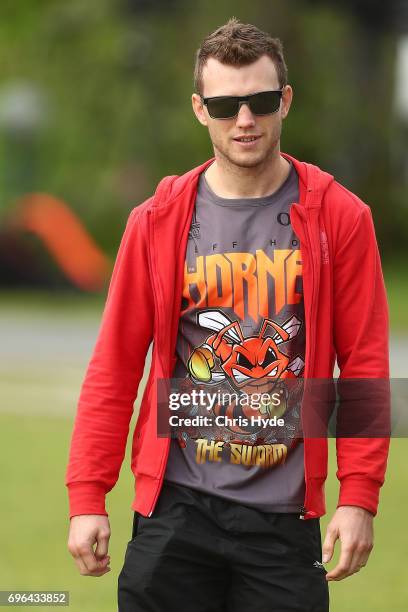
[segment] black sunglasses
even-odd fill
[[[202,101],[207,107],[210,117],[217,119],[227,119],[232,118],[238,115],[240,108],[243,103],[248,104],[252,113],[256,115],[264,115],[276,112],[279,108],[283,91],[281,90],[274,90],[261,92],[244,96],[231,96],[201,97]]]

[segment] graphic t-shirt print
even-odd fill
[[[201,279],[185,270],[184,296],[189,303],[183,315],[191,308],[196,310],[196,325],[209,335],[193,349],[187,361],[188,376],[192,382],[204,388],[231,391],[217,394],[227,399],[214,404],[210,411],[214,417],[211,423],[221,423],[221,427],[212,427],[202,439],[199,428],[178,432],[180,447],[186,447],[186,437],[197,439],[197,461],[201,463],[205,456],[205,449],[215,446],[207,443],[210,433],[214,442],[222,442],[231,449],[230,461],[248,463],[269,467],[284,460],[288,445],[274,443],[268,448],[264,444],[275,439],[276,428],[267,425],[288,412],[289,398],[296,394],[296,385],[282,384],[288,380],[296,380],[303,370],[305,364],[301,355],[291,356],[284,346],[298,335],[304,322],[294,314],[281,325],[270,318],[259,316],[259,310],[265,310],[266,302],[259,309],[259,297],[267,293],[258,290],[257,266],[248,265],[252,260],[251,254],[226,254],[221,256],[230,262],[229,269],[223,268],[230,276],[225,283],[221,278],[221,287],[228,287],[228,296],[220,296],[215,285],[217,273],[221,258],[207,257],[203,266],[199,265],[204,273]],[[257,313],[253,324],[260,322],[258,331],[249,335],[244,333],[241,324],[244,319],[244,280],[252,285],[255,306],[251,314]],[[285,265],[285,260],[275,253],[280,261],[279,279],[283,285],[294,290],[296,278],[289,278],[290,274],[301,275],[298,251],[286,249],[285,253],[286,259],[295,256],[298,266]],[[199,309],[192,298],[190,289],[199,286],[202,293],[200,300],[210,306],[215,302],[219,307]],[[285,297],[289,303],[297,303],[300,297],[294,293]],[[232,259],[239,262],[240,270],[234,274]],[[199,405],[188,411],[190,415],[200,413]],[[235,312],[231,319],[223,310],[227,307]],[[214,268],[211,272],[205,267],[208,260]],[[282,437],[289,438],[288,431],[281,431]],[[272,270],[275,262],[271,262],[265,269]],[[208,460],[214,459],[214,452],[209,452]],[[289,428],[293,428],[293,418],[287,424]],[[235,284],[238,280],[239,290],[235,292]],[[246,448],[242,445],[261,448]],[[249,281],[250,273],[254,277]]]

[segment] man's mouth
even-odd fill
[[[235,141],[243,143],[250,143],[255,141],[259,139],[261,137],[257,135],[249,135],[247,136],[242,136],[234,138]]]
[[[257,146],[258,141],[260,140],[261,136],[255,135],[246,135],[248,136],[243,136],[237,137],[233,139],[240,148],[242,150],[248,150],[255,149]]]

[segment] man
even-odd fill
[[[263,415],[285,416],[296,431],[299,424],[299,402],[293,401],[289,388],[303,379],[331,379],[336,356],[342,378],[388,378],[388,308],[370,208],[327,173],[280,151],[281,122],[288,116],[293,94],[279,40],[234,18],[206,38],[196,56],[193,110],[200,123],[208,128],[216,157],[179,177],[165,177],[152,197],[132,211],[118,253],[98,338],[81,391],[67,472],[71,521],[68,547],[83,575],[101,576],[109,570],[108,542],[110,531],[104,496],[116,483],[123,458],[132,410],[149,345],[153,341],[152,365],[133,438],[132,469],[136,478],[133,530],[119,578],[118,598],[120,611],[186,610],[190,612],[224,610],[328,610],[328,581],[347,578],[366,564],[373,544],[373,523],[385,470],[388,446],[385,439],[338,438],[337,445],[339,504],[328,526],[322,554],[319,519],[325,512],[323,487],[327,472],[327,439],[289,434],[279,441],[269,430],[248,427],[238,402],[214,404],[213,415],[239,417],[220,426],[208,439],[199,428],[192,436],[182,429],[172,438],[158,435],[157,380],[173,377],[208,389],[218,383],[231,390],[263,388],[264,381],[287,381],[289,391],[283,406],[258,408]],[[327,573],[322,563],[330,562],[337,538],[342,543],[339,563]]]

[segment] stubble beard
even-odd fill
[[[279,124],[270,137],[269,146],[261,153],[256,154],[250,153],[246,155],[244,151],[240,156],[238,152],[235,156],[231,149],[235,145],[223,146],[222,141],[217,142],[217,139],[212,141],[215,157],[218,158],[221,163],[227,166],[231,169],[245,168],[248,169],[258,168],[260,169],[273,159],[276,147],[279,145],[281,131],[281,127]]]

